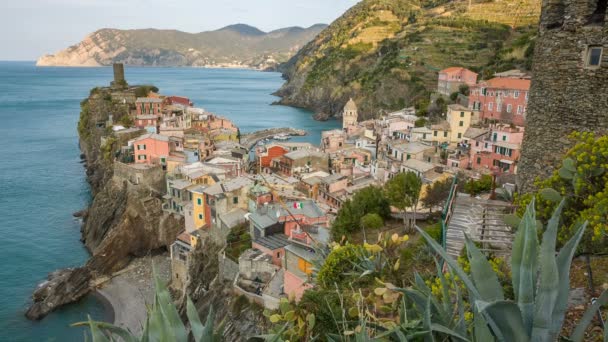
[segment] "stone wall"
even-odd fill
[[[579,1],[552,0],[543,2],[540,26],[533,59],[533,74],[527,116],[527,122],[519,171],[518,184],[523,192],[532,190],[535,177],[547,177],[558,167],[563,155],[573,143],[567,138],[572,131],[592,131],[602,135],[608,133],[608,24],[597,23],[598,2],[603,0]],[[587,67],[587,51],[590,46],[603,47],[603,53],[600,66],[596,68]],[[608,22],[603,12],[604,21]]]
[[[147,188],[159,194],[163,194],[166,193],[166,189],[165,174],[161,166],[157,165],[153,166],[149,166],[142,164],[126,164],[115,160],[114,165],[114,181],[118,182],[127,181],[132,185],[143,188]]]
[[[227,280],[233,282],[239,272],[239,266],[240,265],[226,256],[225,255],[223,248],[218,254],[219,271],[218,271],[220,279]]]

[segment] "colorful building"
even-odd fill
[[[137,115],[161,115],[163,107],[163,100],[159,98],[151,97],[136,98],[136,107]]]
[[[478,83],[470,89],[469,102],[469,109],[475,111],[479,112],[480,119],[486,122],[493,121],[507,123],[512,123],[518,126],[524,126],[527,108],[528,95],[531,81],[527,79],[501,77],[497,77],[492,79]]]
[[[463,106],[456,104],[452,104],[448,106],[447,119],[451,131],[450,134],[450,141],[453,143],[459,143],[463,139],[464,135],[467,130],[471,125],[473,120],[473,111]]]
[[[461,85],[467,85],[470,87],[475,85],[477,81],[478,74],[470,70],[460,67],[451,67],[440,71],[438,77],[438,87],[437,89],[438,93],[447,96],[455,92],[458,92]]]
[[[169,137],[153,133],[148,133],[129,142],[129,145],[132,145],[134,149],[134,155],[135,163],[166,165],[166,163],[171,151]]]

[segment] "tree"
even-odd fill
[[[385,188],[386,196],[389,200],[390,204],[401,210],[403,213],[403,221],[407,230],[406,210],[411,207],[413,207],[414,216],[413,221],[413,225],[415,226],[416,207],[419,200],[422,183],[421,179],[413,172],[408,172],[404,173],[400,173],[396,175],[386,183]]]
[[[465,95],[465,96],[469,96],[470,94],[470,89],[468,85],[467,84],[463,84],[459,86],[459,93]]]
[[[465,183],[464,187],[464,191],[474,197],[483,192],[492,190],[492,183],[493,183],[491,175],[483,175],[479,180],[471,179]]]
[[[447,179],[440,181],[434,183],[427,187],[427,190],[424,197],[421,200],[424,207],[428,208],[431,214],[434,207],[443,205],[448,198],[452,183],[452,178],[447,178]]]
[[[426,118],[420,118],[415,121],[415,127],[422,127],[426,124],[427,120]]]
[[[390,205],[381,188],[370,186],[359,191],[349,200],[345,201],[340,209],[332,226],[332,231],[334,239],[338,240],[347,233],[359,230],[361,227],[361,218],[367,214],[376,214],[383,219],[390,218]]]
[[[363,216],[360,221],[361,226],[363,230],[364,238],[364,240],[366,240],[365,231],[365,229],[374,230],[380,229],[384,224],[384,222],[381,216],[375,213],[370,213]]]

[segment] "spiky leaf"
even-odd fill
[[[493,330],[499,339],[499,341],[509,342],[513,341],[526,342],[530,340],[529,336],[526,332],[520,309],[516,304],[510,301],[499,301],[491,303],[480,301],[476,301],[476,305],[488,322],[492,322]]]
[[[488,302],[498,301],[504,299],[503,291],[497,276],[492,267],[484,255],[479,250],[467,235],[465,235],[465,240],[468,257],[470,264],[471,273],[474,282],[481,296],[481,299]]]
[[[595,302],[595,303],[588,308],[579,322],[574,331],[570,337],[570,340],[577,342],[583,341],[585,331],[591,322],[601,306],[608,304],[608,290],[605,290]]]

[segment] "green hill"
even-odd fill
[[[198,33],[190,33],[173,30],[142,29],[134,30],[102,29],[91,34],[79,43],[55,54],[41,57],[38,61],[38,66],[90,66],[109,65],[115,62],[120,62],[130,65],[161,66],[234,66],[266,68],[275,66],[278,62],[285,62],[327,26],[325,25],[315,25],[308,28],[293,27],[280,29],[266,33],[256,28],[243,24],[235,24],[218,30]]]
[[[436,88],[437,71],[450,66],[464,66],[487,76],[494,72],[517,68],[528,68],[540,10],[540,0],[451,1],[377,0],[363,0],[345,13],[309,43],[296,55],[282,66],[287,81],[277,93],[282,97],[281,103],[308,108],[328,114],[337,114],[350,96],[356,100],[362,114],[368,118],[380,110],[392,110],[415,104],[422,99],[428,99],[429,92]]]

